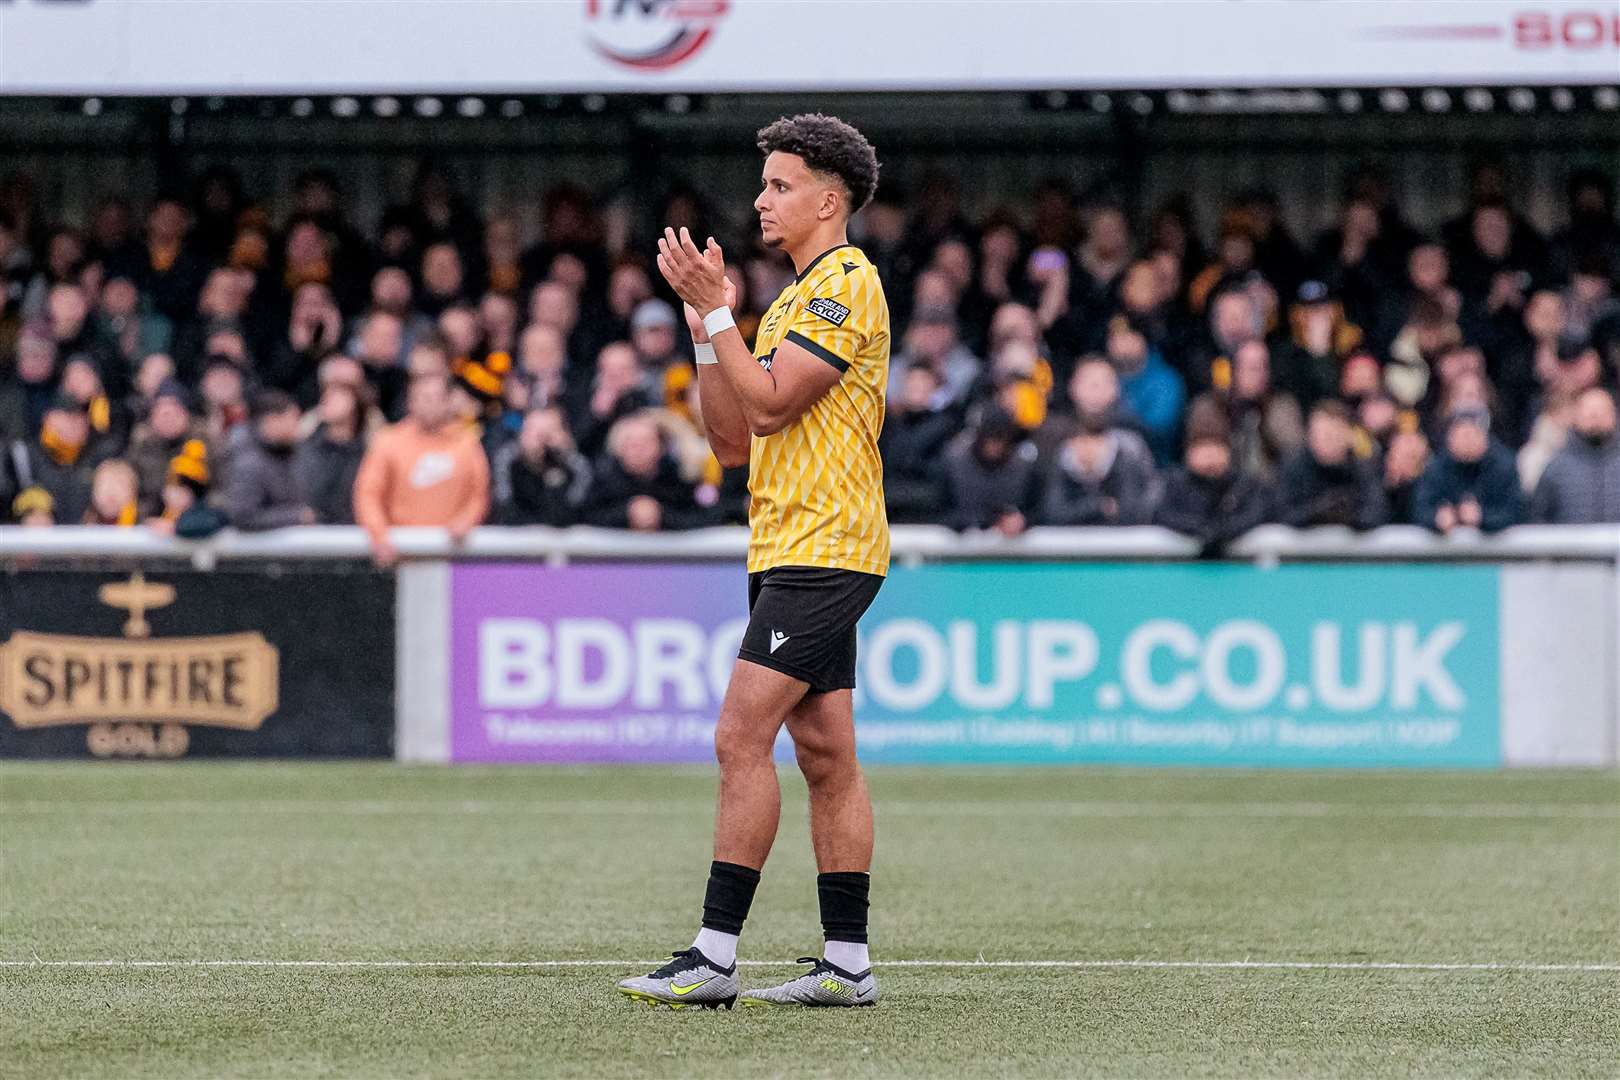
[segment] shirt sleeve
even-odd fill
[[[847,371],[870,336],[870,299],[860,280],[871,271],[863,267],[851,271],[837,269],[826,274],[819,285],[811,290],[811,297],[800,307],[784,337],[841,371]]]

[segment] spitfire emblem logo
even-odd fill
[[[703,48],[730,7],[728,0],[587,0],[587,32],[591,44],[601,56],[627,68],[647,72],[668,70],[689,59]]]
[[[149,582],[138,572],[127,581],[103,585],[97,594],[102,603],[128,612],[121,638],[98,638],[19,631],[0,647],[0,709],[20,729],[79,724],[88,725],[87,746],[95,756],[179,757],[190,743],[186,724],[255,731],[278,706],[279,651],[257,632],[196,637],[154,638],[146,613],[174,603],[174,586]]]

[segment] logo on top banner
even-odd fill
[[[707,44],[719,22],[729,11],[729,0],[587,0],[587,33],[591,44],[600,55],[627,68],[651,72],[668,70],[690,59]]]
[[[1509,42],[1516,49],[1523,51],[1552,51],[1579,52],[1620,48],[1620,6],[1593,3],[1564,8],[1528,9],[1505,21],[1422,23],[1375,26],[1363,31],[1365,36],[1397,40],[1453,42]]]

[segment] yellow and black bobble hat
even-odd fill
[[[199,494],[205,492],[210,482],[210,472],[207,457],[206,443],[199,439],[192,439],[185,442],[178,454],[170,460],[167,476],[170,483],[176,482],[185,484]]]
[[[502,350],[489,353],[480,360],[465,356],[456,359],[451,366],[452,373],[458,382],[476,397],[485,402],[492,402],[502,399],[506,379],[512,369],[512,361],[510,355]]]

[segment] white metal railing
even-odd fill
[[[1520,526],[1489,537],[1469,532],[1442,538],[1414,526],[1389,526],[1364,534],[1336,528],[1302,530],[1268,524],[1251,532],[1231,546],[1231,557],[1250,560],[1513,561],[1547,559],[1620,561],[1620,525],[1564,526]],[[294,527],[257,533],[227,530],[204,541],[176,540],[145,529],[71,526],[42,529],[0,526],[0,563],[13,564],[28,557],[175,559],[206,567],[220,560],[306,559],[319,560],[362,559],[369,556],[367,537],[358,527]],[[392,536],[402,556],[409,559],[478,558],[563,562],[588,559],[739,561],[746,552],[747,529],[738,526],[649,534],[590,528],[486,527],[475,530],[464,545],[452,545],[444,529],[400,528]],[[1048,560],[1180,560],[1196,557],[1199,546],[1186,538],[1157,527],[1101,528],[1035,528],[1014,539],[991,533],[959,534],[940,526],[896,526],[893,531],[894,560],[902,565],[925,561]]]

